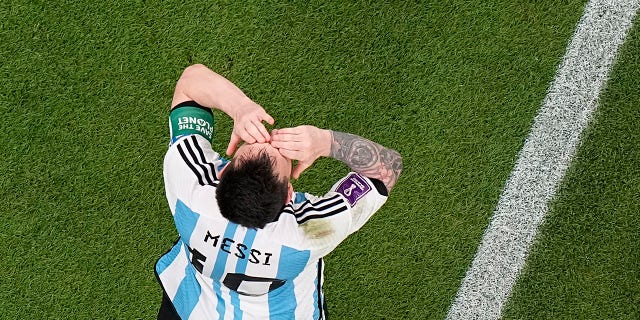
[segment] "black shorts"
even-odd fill
[[[171,301],[165,292],[163,290],[163,296],[162,301],[158,315],[157,319],[160,320],[181,320],[181,319]]]

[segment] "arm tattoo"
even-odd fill
[[[383,182],[389,191],[395,184],[403,168],[400,154],[394,150],[386,148],[376,143],[356,135],[340,132],[332,131],[332,140],[330,156],[344,163],[353,170],[367,177],[377,179]]]

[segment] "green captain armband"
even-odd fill
[[[195,134],[200,135],[211,141],[213,137],[214,121],[212,110],[208,108],[199,105],[193,101],[189,101],[178,104],[170,113],[170,129],[171,141],[172,143],[176,141],[181,137]]]

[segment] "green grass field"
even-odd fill
[[[168,143],[167,115],[173,87],[184,67],[201,62],[232,80],[276,119],[276,127],[309,124],[358,134],[398,150],[403,156],[405,169],[386,206],[327,258],[325,291],[332,319],[443,319],[475,252],[536,113],[564,53],[586,0],[468,2],[459,0],[385,3],[370,1],[253,1],[245,4],[232,1],[128,1],[96,2],[6,0],[0,3],[0,112],[4,115],[0,191],[3,200],[0,233],[0,319],[155,319],[162,292],[154,277],[153,264],[177,237],[164,195],[161,162]],[[638,318],[640,301],[639,213],[640,175],[638,105],[640,31],[636,25],[610,81],[600,109],[549,216],[504,316],[509,319],[572,318]],[[347,170],[335,161],[323,159],[294,183],[295,189],[321,194]],[[223,152],[229,137],[231,122],[218,112],[214,147]]]
[[[640,319],[640,123],[640,93],[636,90],[640,76],[640,29],[637,24],[631,33],[614,69],[607,89],[601,98],[601,105],[591,127],[587,132],[581,149],[550,212],[528,266],[522,277],[504,319]]]

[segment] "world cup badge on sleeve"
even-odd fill
[[[337,187],[336,191],[344,196],[348,201],[351,206],[354,206],[356,202],[369,192],[372,188],[365,180],[363,177],[356,173],[352,173],[347,176],[347,178]]]

